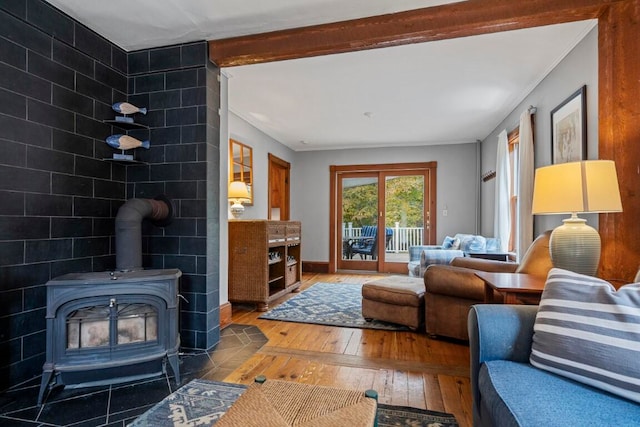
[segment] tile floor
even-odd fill
[[[80,388],[57,388],[50,391],[41,408],[36,405],[37,397],[40,385],[40,377],[34,379],[29,383],[0,394],[0,426],[31,426],[54,427],[62,426],[85,427],[95,426],[124,427],[141,414],[178,388],[173,377],[166,374],[152,378],[121,384]],[[257,327],[253,326],[232,324],[221,332],[221,342],[210,352],[188,353],[180,356],[180,371],[183,385],[195,378],[200,378],[221,381],[266,343],[267,339]]]

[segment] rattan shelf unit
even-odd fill
[[[267,311],[271,301],[288,292],[297,291],[301,283],[301,223],[297,221],[239,220],[230,220],[229,225],[229,300],[233,302],[256,303],[258,311]]]

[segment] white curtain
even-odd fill
[[[531,244],[533,240],[533,226],[532,203],[534,176],[534,152],[533,133],[531,117],[531,113],[528,108],[520,115],[519,134],[519,156],[518,160],[519,168],[519,174],[517,182],[517,228],[516,241],[517,257],[519,261]]]
[[[510,206],[510,165],[508,153],[508,140],[507,131],[503,130],[498,136],[496,167],[495,200],[494,225],[494,233],[501,243],[501,247],[504,251],[508,250],[510,230],[511,229]]]

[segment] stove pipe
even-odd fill
[[[172,205],[169,199],[163,196],[159,196],[154,199],[128,199],[119,209],[115,221],[116,265],[116,270],[121,271],[129,271],[142,270],[142,247],[141,226],[143,219],[148,218],[157,226],[166,226],[171,222],[172,214]]]

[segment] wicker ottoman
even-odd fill
[[[267,380],[260,375],[256,380],[231,406],[228,410],[216,423],[216,427],[280,427],[299,426],[330,427],[334,426],[355,427],[372,427],[377,425],[377,393],[371,389],[365,392],[276,380]]]
[[[365,283],[362,288],[362,316],[367,320],[375,319],[399,324],[407,326],[413,330],[419,330],[424,318],[424,298],[425,288],[423,279],[405,276],[390,276]]]

